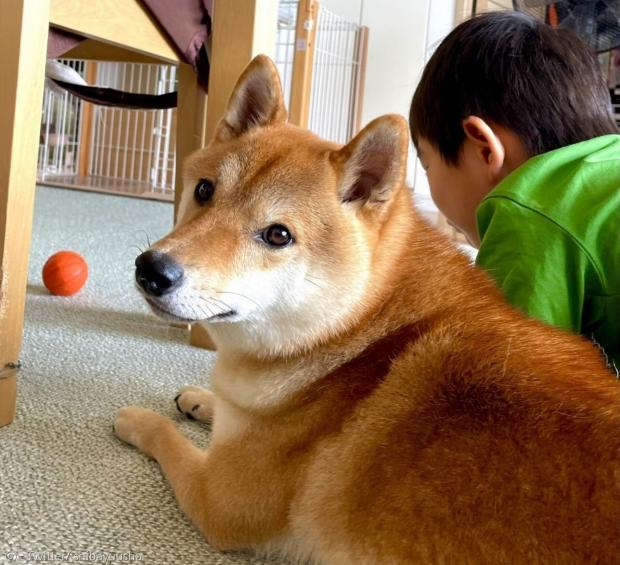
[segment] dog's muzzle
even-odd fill
[[[183,279],[184,273],[182,266],[177,263],[171,256],[159,251],[150,250],[143,253],[136,258],[135,265],[136,269],[135,274],[136,282],[147,294],[155,296],[161,296],[169,293],[179,287]]]

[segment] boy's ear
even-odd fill
[[[342,201],[356,204],[360,207],[364,205],[379,206],[390,199],[395,189],[404,184],[408,149],[408,126],[403,117],[396,115],[387,115],[374,120],[346,145],[331,155],[331,161],[340,173],[339,192]]]
[[[237,137],[254,128],[286,122],[287,114],[284,106],[282,90],[278,72],[273,62],[266,55],[258,55],[249,64],[239,78],[229,100],[227,108],[215,131],[214,140],[223,141]]]
[[[502,172],[506,155],[504,145],[491,126],[481,118],[477,116],[470,116],[461,123],[467,140],[474,145],[478,157],[487,168],[487,174],[490,182],[495,184],[503,178]]]

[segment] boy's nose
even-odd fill
[[[185,270],[169,255],[165,253],[157,251],[150,250],[143,253],[136,258],[135,263],[136,268],[135,275],[136,281],[146,293],[156,296],[160,296],[171,292],[181,284]]]

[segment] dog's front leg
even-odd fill
[[[236,526],[237,514],[228,502],[226,492],[209,488],[209,477],[212,473],[219,474],[221,463],[209,456],[209,450],[203,451],[192,444],[190,440],[181,434],[170,419],[147,409],[133,406],[128,406],[119,410],[114,421],[114,431],[119,438],[134,446],[159,463],[165,476],[171,485],[180,508],[203,534],[210,544],[219,549],[247,548],[247,540],[237,538],[236,533],[240,530]]]
[[[259,488],[256,484],[256,478],[265,475],[264,469],[258,468],[263,460],[255,456],[243,457],[243,446],[220,446],[203,451],[195,446],[177,430],[172,420],[147,409],[131,406],[119,409],[114,424],[114,431],[118,437],[139,449],[159,463],[165,476],[170,483],[180,507],[213,546],[222,549],[246,549],[254,547],[271,538],[281,531],[286,520],[287,505],[284,499],[280,500],[284,488],[266,489],[264,484]]]
[[[113,427],[115,434],[124,441],[134,446],[159,463],[165,476],[170,483],[181,508],[199,528],[203,528],[205,501],[201,499],[201,494],[204,490],[206,451],[200,450],[178,431],[170,419],[147,409],[128,405],[117,412]]]

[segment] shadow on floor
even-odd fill
[[[27,302],[26,309],[26,318],[33,316],[39,326],[55,326],[62,324],[72,327],[77,330],[110,332],[183,343],[189,344],[189,330],[173,326],[159,319],[155,315],[127,310],[117,310],[90,305],[79,304],[69,298],[52,296],[43,286],[29,284],[27,288],[28,295],[42,297]]]

